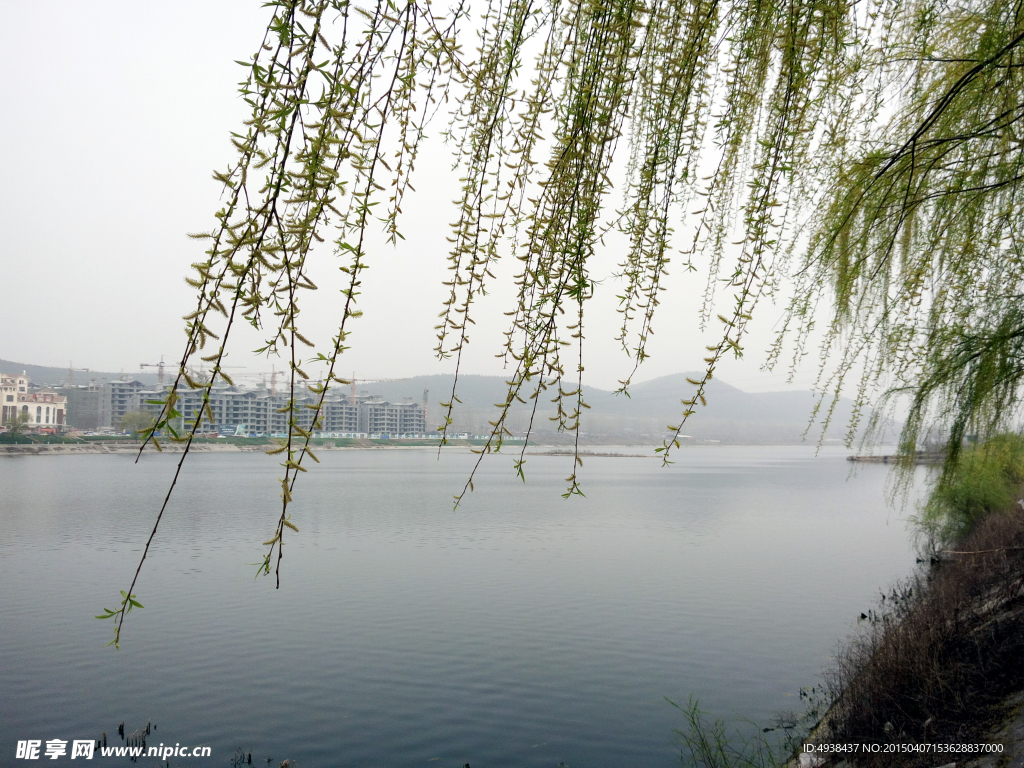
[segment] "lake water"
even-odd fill
[[[146,456],[137,466],[126,456],[17,457],[0,459],[0,762],[14,765],[16,740],[107,738],[118,745],[117,728],[157,724],[148,744],[211,745],[211,759],[170,759],[170,765],[225,766],[238,747],[252,754],[254,766],[293,758],[303,768],[318,766],[504,768],[678,765],[680,713],[666,702],[696,696],[714,715],[766,721],[779,710],[800,709],[798,690],[810,685],[881,589],[912,571],[915,556],[902,512],[885,506],[886,467],[860,464],[854,477],[844,451],[807,448],[694,447],[679,451],[671,468],[646,458],[590,458],[582,473],[587,498],[560,499],[572,458],[531,456],[525,486],[513,475],[510,458],[488,457],[466,506],[453,513],[451,503],[475,455],[411,450],[327,451],[299,484],[293,518],[301,532],[287,537],[281,589],[253,575],[277,516],[276,457],[242,453],[196,455],[187,465],[135,591],[146,608],[129,616],[119,652],[102,646],[112,637],[112,624],[91,618],[126,589],[173,469],[174,456]]]

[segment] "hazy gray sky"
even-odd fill
[[[210,171],[225,167],[234,154],[227,138],[244,117],[236,87],[244,72],[234,61],[248,58],[260,42],[268,10],[252,0],[186,2],[4,2],[0,49],[4,70],[0,138],[4,160],[0,228],[1,358],[27,363],[136,372],[140,364],[181,357],[183,316],[194,302],[183,279],[189,264],[202,256],[202,246],[184,233],[211,228],[220,190]],[[365,282],[364,311],[341,369],[366,377],[394,377],[451,371],[451,364],[433,358],[434,326],[441,307],[446,251],[445,235],[455,189],[447,148],[435,140],[419,165],[418,195],[406,205],[401,247],[375,247]],[[715,339],[697,332],[697,302],[704,278],[673,271],[650,349],[653,354],[635,380],[703,367],[704,346]],[[617,254],[609,247],[595,266],[594,278],[603,279],[591,308],[586,347],[588,384],[611,389],[633,366],[612,340],[618,327],[613,274]],[[480,308],[464,372],[501,375],[497,353],[509,294],[497,289]],[[782,376],[769,376],[758,370],[780,308],[762,305],[746,359],[721,365],[718,376],[747,390],[782,389]],[[337,296],[332,284],[336,268],[328,252],[313,276],[322,288],[303,317],[315,341],[325,343],[332,335]],[[271,364],[235,352],[231,361],[250,370],[269,370]],[[815,373],[812,362],[797,382],[805,388]],[[256,348],[261,337],[245,337],[242,349]]]

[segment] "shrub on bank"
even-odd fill
[[[981,520],[992,513],[1011,509],[1020,497],[1021,485],[1024,481],[1024,436],[1016,434],[1005,434],[967,450],[956,468],[939,479],[917,521],[923,532],[940,545],[946,545],[970,534]]]
[[[879,614],[870,616],[866,632],[843,650],[826,679],[834,703],[816,737],[822,742],[914,745],[934,743],[955,744],[984,742],[983,733],[1000,714],[997,709],[1006,697],[1024,688],[1024,564],[1024,515],[1018,510],[974,520],[972,532],[947,551],[926,573],[905,583],[884,599]],[[860,754],[851,764],[859,766],[891,766],[932,768],[937,763],[935,754],[880,752],[873,755]]]

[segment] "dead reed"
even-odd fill
[[[982,741],[985,729],[1000,717],[999,704],[1010,694],[1024,688],[1024,513],[1017,511],[988,515],[954,546],[936,554],[928,570],[896,587],[868,617],[864,632],[841,651],[833,668],[826,674],[825,687],[834,703],[813,738],[818,742],[872,744],[976,743]],[[930,768],[965,756],[905,753],[860,753],[855,758],[848,754],[831,759],[832,766],[844,757],[850,765]]]

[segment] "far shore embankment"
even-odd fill
[[[138,440],[68,443],[0,444],[0,456],[56,456],[98,454],[125,454],[138,453],[141,444]],[[323,440],[313,443],[312,448],[318,452],[323,450],[430,449],[439,447],[436,441],[391,441],[357,440],[337,444],[342,441]],[[276,443],[266,442],[218,442],[193,442],[189,453],[204,453],[263,452],[278,447]],[[167,453],[182,453],[185,445],[161,440],[160,450]],[[466,440],[452,440],[444,447],[457,448],[468,448],[472,444]],[[146,447],[147,452],[157,452],[151,443]]]
[[[0,456],[56,456],[137,453],[141,442],[125,438],[119,439],[17,443],[0,443]],[[355,450],[435,450],[440,446],[436,439],[315,438],[310,444],[314,451]],[[190,453],[266,452],[281,446],[278,440],[255,438],[235,438],[221,439],[203,438],[192,443]],[[650,446],[595,442],[579,446],[579,455],[584,458],[662,458],[655,451],[655,444]],[[525,454],[532,456],[573,456],[574,451],[570,441],[554,439],[541,439],[530,443]],[[448,450],[459,449],[466,451],[483,447],[487,441],[479,438],[449,440],[443,447]],[[687,448],[736,446],[767,447],[759,443],[746,444],[696,440],[686,444]],[[181,453],[185,446],[160,438],[160,448],[164,453]],[[504,442],[502,453],[518,453],[523,447],[522,440]],[[146,452],[156,452],[151,443],[146,447]],[[780,444],[781,447],[795,444]]]
[[[139,452],[140,442],[130,440],[118,441],[12,444],[0,444],[0,456],[56,456],[114,454],[133,454]],[[311,445],[315,452],[345,450],[435,450],[439,447],[437,441],[410,441],[359,439],[353,440],[335,440],[325,439],[316,441]],[[189,453],[203,453],[266,452],[280,446],[275,442],[193,442]],[[642,453],[637,449],[630,453],[618,452],[606,452],[589,448],[582,448],[579,455],[584,458],[659,458],[651,447],[650,453]],[[540,443],[531,446],[526,455],[532,456],[572,456],[573,452],[563,446]],[[459,439],[450,441],[443,447],[447,450],[460,449],[467,452],[486,441]],[[161,451],[168,453],[182,453],[184,445],[161,441]],[[519,450],[521,443],[507,444],[506,449]],[[145,451],[155,453],[156,449],[150,444]]]

